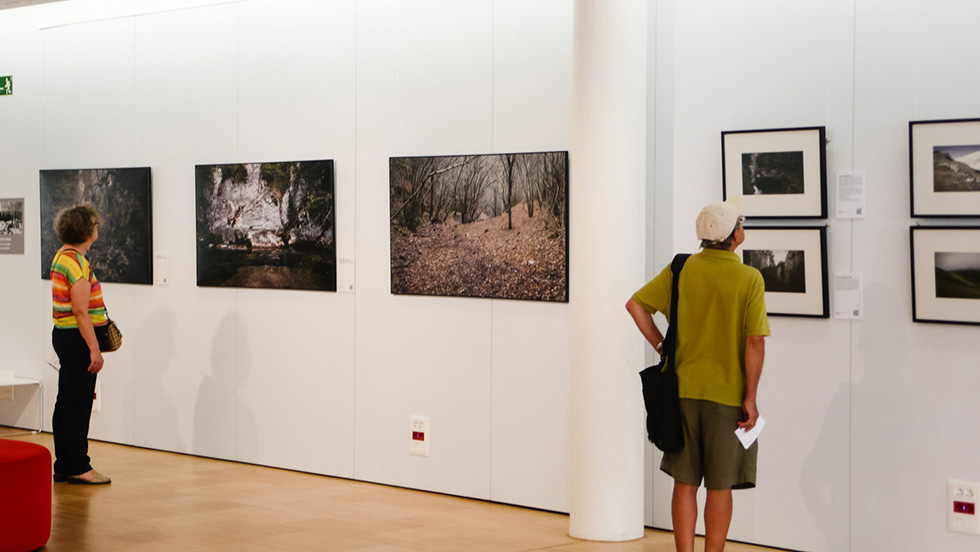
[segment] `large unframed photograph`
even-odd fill
[[[299,289],[303,290],[336,291],[336,243],[335,230],[334,169],[332,160],[210,165],[196,166],[197,242],[197,282],[199,286]]]
[[[142,284],[152,285],[152,219],[150,167],[134,168],[85,169],[71,170],[40,170],[41,248],[41,277],[50,279],[50,265],[57,250],[62,245],[53,228],[54,217],[61,209],[81,204],[92,204],[104,220],[99,229],[99,236],[86,255],[97,278],[102,282]]]
[[[391,292],[397,294],[476,297],[563,302],[568,302],[568,234],[567,217],[568,153],[554,152],[390,158]]]

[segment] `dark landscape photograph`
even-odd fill
[[[54,232],[53,224],[56,213],[64,208],[86,203],[93,205],[103,219],[98,238],[86,255],[97,278],[102,282],[142,284],[152,285],[152,218],[150,172],[149,167],[133,168],[64,170],[40,170],[41,250],[41,277],[50,279],[50,267],[54,254],[62,244]]]
[[[933,186],[935,192],[980,192],[980,144],[970,146],[934,146],[933,151]]]
[[[336,291],[336,259],[334,169],[332,159],[313,161],[208,165],[196,166],[197,282],[199,286]]]
[[[967,299],[980,299],[980,253],[966,252],[935,252],[935,268],[936,296],[944,298]]]
[[[390,158],[390,177],[391,292],[397,294],[475,297],[564,302],[568,300],[567,263],[567,216],[568,152]]]
[[[801,293],[806,293],[806,276],[804,264],[804,250],[744,250],[743,255],[744,264],[755,267],[761,272],[764,279],[766,292]]]
[[[743,195],[804,194],[804,151],[789,151],[784,152],[742,153],[742,177]]]

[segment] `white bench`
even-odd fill
[[[0,387],[36,386],[38,393],[38,420],[37,429],[31,432],[38,433],[43,430],[43,388],[41,382],[36,379],[18,377],[14,376],[9,372],[0,372]]]

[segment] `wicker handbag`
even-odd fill
[[[122,344],[122,333],[114,321],[107,317],[107,325],[96,328],[100,351],[103,352],[113,352],[119,349]]]

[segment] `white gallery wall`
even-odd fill
[[[169,283],[150,286],[105,284],[106,303],[125,333],[125,348],[107,358],[100,412],[93,415],[93,439],[320,473],[560,511],[569,509],[571,313],[567,304],[397,296],[389,294],[388,158],[395,156],[571,149],[573,1],[567,0],[342,0],[141,0],[74,0],[0,12],[0,75],[15,75],[15,94],[0,98],[0,197],[25,197],[25,256],[0,255],[0,369],[45,381],[45,429],[49,429],[58,376],[50,366],[50,283],[40,279],[38,170],[148,166],[152,169],[154,251]],[[945,531],[946,479],[980,480],[979,408],[972,397],[980,386],[977,327],[912,323],[909,270],[908,120],[980,117],[980,76],[971,70],[980,4],[967,0],[659,1],[650,3],[648,175],[648,266],[652,276],[675,253],[696,248],[692,221],[703,204],[721,199],[720,131],[826,125],[829,185],[840,170],[867,170],[867,215],[861,219],[810,222],[828,225],[829,272],[863,272],[865,317],[856,321],[773,317],[759,405],[768,422],[760,456],[759,488],[737,492],[731,538],[792,549],[822,551],[975,550],[980,538]],[[335,160],[339,286],[338,293],[196,287],[194,165],[307,159]],[[669,479],[651,469],[647,524],[669,529]],[[37,411],[31,394],[18,389],[14,402],[0,401],[0,424],[31,426]],[[431,418],[431,456],[408,455],[410,414]]]
[[[980,14],[980,4],[963,0],[921,1],[837,0],[814,2],[658,1],[658,47],[673,54],[657,68],[658,103],[657,144],[670,143],[670,182],[658,172],[655,187],[671,187],[674,250],[689,251],[697,245],[692,222],[701,206],[721,196],[720,131],[826,125],[830,217],[825,221],[788,223],[828,225],[829,273],[854,271],[863,273],[864,317],[855,321],[770,317],[772,330],[760,392],[760,408],[768,422],[761,444],[758,489],[736,492],[732,538],[801,550],[870,551],[977,550],[980,537],[946,532],[946,485],[948,479],[980,480],[979,406],[973,397],[980,384],[980,327],[912,323],[909,247],[909,225],[951,223],[947,221],[916,221],[909,217],[908,122],[912,120],[980,117],[980,76],[970,69],[980,42],[972,27]],[[855,220],[834,218],[833,184],[837,171],[866,170],[867,216]],[[653,515],[657,527],[669,524],[668,478],[656,475]],[[673,253],[660,249],[654,253],[662,267]],[[977,218],[953,222],[977,225]]]
[[[122,2],[77,0],[0,13],[0,66],[15,76],[16,93],[0,106],[0,196],[27,198],[27,255],[0,258],[8,316],[2,320],[3,368],[45,381],[45,424],[49,428],[58,374],[45,363],[50,359],[49,283],[39,277],[38,169],[151,166],[157,277],[165,266],[168,284],[149,286],[104,284],[108,307],[126,335],[126,347],[107,358],[111,367],[101,374],[101,412],[94,414],[91,438],[559,510],[567,510],[569,325],[567,304],[392,296],[389,287],[388,160],[390,156],[569,150],[571,119],[571,6],[562,1],[476,3],[361,1]],[[335,162],[340,293],[196,287],[194,165],[200,164],[329,159]],[[430,457],[409,456],[409,415],[430,417]],[[19,393],[13,404],[0,404],[4,423],[31,426],[30,393]]]

